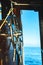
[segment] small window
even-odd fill
[[[42,65],[41,52],[41,46],[40,39],[40,35],[39,22],[39,12],[35,12],[34,10],[21,10],[21,19],[22,23],[23,27],[22,25],[23,29],[23,34],[24,48],[24,55],[23,53],[24,57],[24,65]]]

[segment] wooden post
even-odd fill
[[[3,65],[3,59],[0,59],[0,65]]]

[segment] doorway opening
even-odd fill
[[[39,19],[39,12],[38,11],[30,10],[21,10],[21,19],[22,23],[23,27],[22,25],[23,29],[23,35],[24,49],[24,55],[23,53],[24,57],[24,65],[28,65],[31,64],[34,65],[32,64],[38,65],[42,65],[41,51],[41,47],[40,36],[40,32]]]

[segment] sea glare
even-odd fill
[[[42,60],[41,53],[41,49],[38,47],[24,47],[24,55],[23,53],[24,57],[24,65],[42,65]]]

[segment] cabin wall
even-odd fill
[[[40,26],[40,35],[41,39],[40,37],[41,41],[41,49],[42,57],[42,61],[43,61],[43,12],[41,11],[40,10],[39,14]],[[43,65],[43,62],[42,63],[42,65]]]

